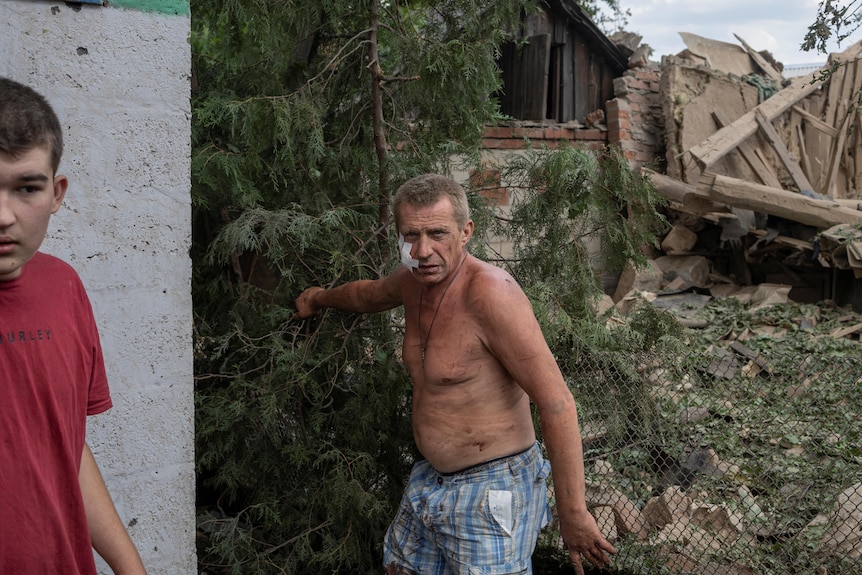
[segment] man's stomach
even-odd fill
[[[413,426],[415,443],[420,452],[436,470],[442,473],[452,473],[494,459],[522,452],[534,444],[536,440],[528,399],[506,409],[492,408],[493,401],[480,408],[465,408],[457,406],[426,406],[421,401],[417,403],[414,397],[413,412]]]

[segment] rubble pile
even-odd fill
[[[672,230],[662,245],[662,252],[653,254],[657,268],[665,276],[661,288],[680,289],[684,287],[709,288],[716,285],[747,286],[761,284],[789,286],[793,301],[812,302],[832,299],[862,309],[862,210],[862,116],[856,106],[862,85],[862,41],[832,56],[817,74],[784,79],[781,66],[767,52],[757,53],[739,37],[742,47],[681,33],[689,48],[677,55],[662,57],[660,98],[665,122],[666,173],[647,171],[658,191],[668,202]],[[625,282],[614,296],[616,303],[626,296]]]
[[[625,269],[610,296],[596,306],[597,315],[609,311],[609,324],[622,324],[632,308],[645,302],[672,312],[683,325],[701,330],[709,325],[699,313],[712,299],[733,298],[750,310],[788,302],[849,304],[862,314],[862,113],[857,108],[862,90],[862,41],[835,55],[815,74],[785,79],[782,65],[765,52],[756,52],[740,37],[741,47],[682,33],[688,49],[678,55],[662,57],[660,97],[664,119],[666,154],[663,166],[646,172],[667,202],[670,227],[644,269]],[[603,459],[590,462],[587,502],[608,539],[634,541],[653,547],[661,565],[673,573],[747,575],[761,572],[752,551],[765,543],[806,539],[817,557],[862,560],[862,487],[857,474],[823,492],[830,502],[797,525],[787,526],[765,502],[764,492],[773,490],[790,502],[803,488],[780,476],[768,488],[745,476],[728,454],[707,444],[662,463],[661,478],[639,502],[632,499],[631,474]],[[816,315],[759,326],[755,332],[731,333],[704,351],[704,370],[716,396],[729,404],[723,415],[692,401],[691,383],[673,380],[666,372],[644,373],[656,404],[678,410],[690,430],[715,418],[732,418],[743,435],[753,420],[745,410],[736,411],[735,402],[751,401],[736,388],[741,380],[751,381],[755,400],[759,381],[771,381],[780,401],[822,401],[825,384],[816,369],[807,372],[814,357],[801,355],[791,374],[778,374],[773,361],[746,344],[748,338],[781,339],[786,331],[807,332],[819,320]],[[768,462],[794,458],[815,460],[820,454],[776,434],[765,441]],[[848,310],[829,332],[811,338],[832,337],[853,346],[862,343],[862,316]],[[605,439],[600,423],[583,431],[585,448]],[[839,383],[849,388],[861,385],[857,370]],[[849,438],[824,433],[823,444],[831,445]],[[800,429],[813,422],[800,416]],[[774,383],[784,376],[789,383]]]

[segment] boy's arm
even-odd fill
[[[317,315],[323,308],[334,308],[344,311],[359,313],[377,312],[395,308],[403,304],[401,293],[401,283],[410,272],[405,267],[401,266],[390,274],[377,280],[359,280],[328,289],[320,287],[312,287],[305,290],[297,297],[295,304],[297,309],[296,318],[304,319]]]
[[[116,575],[146,575],[146,571],[139,555],[118,514],[90,449],[85,442],[83,450],[79,475],[79,482],[84,503],[92,544],[97,553],[106,561]]]

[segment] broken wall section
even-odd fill
[[[714,278],[744,286],[772,283],[792,286],[791,300],[811,302],[830,300],[862,309],[861,271],[853,268],[856,235],[834,246],[835,230],[859,229],[862,219],[860,188],[862,181],[862,117],[854,106],[862,84],[862,68],[857,61],[862,42],[830,57],[830,63],[843,62],[826,82],[816,74],[788,79],[781,77],[782,66],[767,53],[756,53],[740,39],[744,49],[696,38],[687,40],[688,50],[662,59],[659,98],[664,119],[665,171],[651,174],[658,191],[669,201],[668,220],[696,234],[697,240],[687,254],[708,259]],[[729,69],[716,69],[716,62]]]
[[[618,145],[634,169],[639,169],[647,166],[659,168],[664,165],[664,141],[665,119],[661,101],[661,69],[657,63],[649,62],[643,66],[631,68],[622,75],[614,80],[614,99],[607,102],[608,143]]]
[[[662,112],[666,120],[666,141],[667,175],[682,182],[696,184],[700,174],[699,166],[686,161],[685,151],[701,142],[729,123],[756,107],[760,103],[759,90],[755,85],[743,81],[740,77],[696,63],[689,59],[670,56],[663,59],[660,94]],[[735,174],[739,177],[753,181],[760,181],[754,171],[739,154],[729,154],[717,162],[711,169],[721,174]],[[754,145],[758,148],[763,148],[759,139]]]

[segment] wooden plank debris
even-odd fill
[[[800,124],[796,124],[795,128],[800,152],[800,156],[803,164],[803,168],[809,180],[813,177],[812,166],[808,154],[804,135]]]
[[[780,235],[777,235],[769,239],[769,243],[779,244],[797,249],[801,251],[813,251],[813,242]],[[767,230],[754,229],[749,232],[759,238],[765,238],[768,234]]]
[[[683,152],[693,159],[703,172],[726,155],[747,138],[756,132],[759,127],[756,121],[756,114],[759,110],[767,120],[772,121],[803,99],[821,88],[823,82],[813,82],[807,77],[798,77],[791,80],[790,85],[766,100],[753,109],[698,144]],[[862,48],[862,39],[839,55],[846,57],[856,56]],[[828,69],[828,64],[820,70]]]
[[[749,360],[750,364],[756,365],[756,369],[750,369],[749,371],[753,374],[767,375],[773,375],[774,369],[770,362],[761,354],[749,348],[738,341],[731,342],[731,349],[735,352]]]
[[[797,105],[793,105],[791,109],[802,117],[813,127],[833,138],[838,135],[838,130]]]
[[[781,73],[776,70],[763,56],[748,45],[745,40],[738,35],[734,34],[735,38],[739,41],[748,54],[766,75],[773,80],[780,83],[783,79]]]
[[[829,250],[822,241],[828,229],[844,226],[862,226],[862,113],[853,107],[862,91],[862,39],[840,54],[830,55],[830,61],[846,62],[828,77],[829,63],[818,72],[780,82],[784,87],[762,101],[761,83],[707,65],[724,59],[735,64],[757,64],[754,51],[738,37],[745,47],[744,54],[694,37],[685,43],[690,50],[662,60],[661,106],[665,116],[667,175],[645,170],[658,193],[669,201],[669,221],[677,228],[685,228],[698,237],[693,248],[681,248],[669,237],[652,257],[710,256],[709,288],[724,284],[749,287],[753,284],[787,300],[792,289],[795,301],[843,300],[856,306],[856,295],[840,296],[848,279],[847,269],[862,281],[862,241],[853,245],[857,266],[848,265],[850,249]],[[713,350],[715,355],[708,371],[721,378],[727,373],[768,374],[771,366],[734,349],[747,360]],[[663,275],[662,289],[685,289],[684,274],[676,274],[676,279]],[[862,338],[862,329],[852,325],[843,337]],[[764,64],[762,77],[778,80]],[[767,298],[757,305],[776,303]]]
[[[656,191],[667,200],[674,203],[678,209],[687,213],[703,215],[719,212],[729,212],[728,208],[713,202],[708,192],[700,190],[697,186],[691,185],[645,168],[644,172],[656,187]]]
[[[847,132],[847,123],[850,116],[844,115],[842,121],[839,131],[838,138],[834,141],[830,155],[830,160],[828,165],[827,180],[825,185],[821,193],[824,195],[831,195],[834,187],[842,155]]]
[[[756,121],[760,128],[788,171],[795,184],[800,191],[810,190],[813,191],[813,188],[797,162],[791,155],[789,151],[775,130],[771,122],[767,120],[761,111],[757,110],[755,114]]]
[[[840,203],[829,200],[816,199],[782,189],[773,188],[718,174],[705,173],[698,187],[701,192],[705,192],[712,201],[765,213],[819,228],[828,228],[842,223],[853,224],[862,224],[862,212],[846,207]]]
[[[862,332],[862,322],[851,326],[842,328],[838,328],[832,331],[829,335],[836,338],[843,338],[850,335]]]
[[[757,149],[747,140],[739,143],[738,150],[742,156],[758,176],[763,184],[773,187],[781,187],[781,184],[773,172],[768,168],[768,164],[757,153]],[[712,113],[713,118],[719,128],[723,127],[729,123],[723,111],[719,109],[715,109]]]

